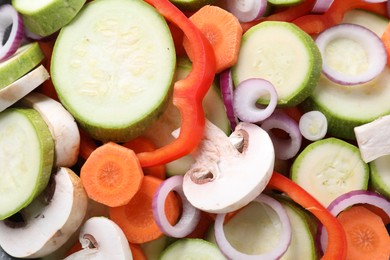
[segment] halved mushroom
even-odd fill
[[[20,258],[35,258],[45,256],[53,252],[64,244],[69,238],[80,226],[86,213],[87,208],[88,198],[79,178],[74,172],[67,168],[59,168],[56,173],[52,173],[52,177],[49,184],[43,193],[35,199],[25,208],[18,213],[7,219],[0,222],[0,246],[10,255]]]
[[[193,206],[207,212],[214,213],[227,213],[238,209],[246,205],[254,199],[263,191],[270,179],[273,171],[275,156],[273,144],[268,134],[261,128],[255,124],[240,122],[231,135],[227,137],[224,132],[210,122],[207,122],[203,139],[194,154],[196,161],[185,175],[183,182],[183,190],[187,198]]]
[[[131,260],[133,259],[131,249],[124,233],[116,223],[105,217],[93,217],[88,219],[82,227],[80,232],[79,239],[83,249],[65,258],[65,260],[101,260],[112,259]]]

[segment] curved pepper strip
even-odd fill
[[[243,23],[241,23],[244,32],[245,32],[252,27],[264,21],[279,21],[290,22],[296,19],[301,16],[309,14],[313,8],[316,2],[316,0],[306,0],[301,3],[297,5],[293,6],[290,7],[272,14],[266,17],[263,17],[257,20],[252,21]]]
[[[335,0],[326,12],[322,14],[311,14],[299,17],[291,22],[296,25],[309,34],[317,34],[332,26],[337,24],[341,22],[344,16],[344,14],[350,10],[358,8],[373,12],[386,17],[387,15],[387,8],[385,2],[379,3],[370,3],[363,0]]]
[[[150,152],[143,152],[137,154],[139,160],[142,167],[154,166],[167,163],[188,154],[198,145],[202,138],[205,125],[205,117],[202,105],[202,101],[213,81],[215,76],[215,59],[214,52],[209,42],[203,35],[189,20],[181,11],[168,0],[144,0],[148,3],[154,6],[160,14],[164,16],[169,21],[175,24],[181,29],[192,44],[192,48],[195,54],[192,61],[192,69],[187,77],[174,83],[173,104],[179,109],[181,117],[181,125],[179,137],[174,142]]]
[[[271,189],[275,189],[285,193],[292,199],[314,215],[319,219],[326,229],[328,234],[328,242],[326,250],[322,258],[324,260],[341,260],[346,259],[347,249],[347,242],[345,233],[343,227],[335,217],[321,204],[300,186],[281,174],[274,172],[268,184],[267,188]]]

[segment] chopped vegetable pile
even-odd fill
[[[187,259],[369,259],[388,260],[390,256],[390,10],[389,0],[44,0],[40,1],[8,0],[0,3],[0,259],[116,259],[120,260]]]

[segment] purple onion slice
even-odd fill
[[[0,61],[4,60],[8,58],[14,54],[20,46],[22,42],[24,35],[24,27],[22,18],[20,14],[16,11],[12,5],[7,4],[0,6],[0,45],[1,43],[0,52]]]
[[[325,13],[329,8],[332,4],[334,0],[317,0],[315,4],[312,9],[312,12],[315,13]]]
[[[272,83],[264,79],[258,78],[251,78],[243,81],[238,85],[234,91],[233,105],[235,113],[239,119],[245,122],[253,123],[257,123],[262,121],[269,117],[273,113],[275,109],[277,104],[278,96],[275,88]],[[263,108],[256,102],[261,98],[267,98],[269,101],[268,105],[264,108]]]
[[[235,249],[229,242],[226,237],[223,227],[224,220],[226,214],[218,214],[216,218],[214,226],[215,230],[215,235],[216,241],[221,251],[225,255],[230,259],[251,260],[260,260],[279,259],[287,250],[290,244],[291,240],[292,233],[290,221],[288,216],[281,203],[265,194],[261,194],[253,201],[266,204],[272,208],[277,214],[279,218],[282,228],[281,236],[278,245],[272,250],[263,254],[251,255],[243,253]]]
[[[261,127],[269,134],[274,146],[275,150],[275,157],[282,160],[287,160],[294,157],[299,151],[301,147],[302,141],[302,136],[298,126],[297,122],[287,115],[279,111],[275,111],[271,116],[266,119],[261,123]],[[284,139],[277,136],[271,131],[274,129],[279,129],[284,131],[289,135],[289,139]]]
[[[267,0],[227,0],[227,10],[235,16],[236,16],[239,21],[242,22],[250,22],[255,20],[263,16],[267,8]]]
[[[364,190],[353,190],[342,195],[338,197],[329,204],[328,209],[332,215],[336,216],[344,210],[349,207],[358,204],[369,204],[377,207],[381,209],[390,217],[390,202],[384,197],[376,192]],[[321,248],[324,252],[327,245],[328,238],[326,229],[321,225],[318,230],[318,235],[320,240]]]
[[[226,112],[228,119],[229,120],[231,129],[234,130],[238,123],[238,119],[236,115],[235,114],[233,106],[233,91],[234,87],[232,78],[231,71],[232,70],[228,69],[223,71],[220,74],[220,85],[221,93]]]
[[[325,30],[319,34],[315,41],[321,53],[323,62],[322,67],[322,72],[331,80],[342,85],[353,85],[362,84],[372,80],[380,74],[385,68],[387,61],[387,53],[384,45],[381,39],[372,31],[365,27],[355,24],[346,23],[333,26]]]
[[[184,237],[190,234],[196,227],[200,219],[200,211],[196,208],[192,206],[185,196],[182,189],[183,179],[183,175],[175,175],[165,180],[160,186],[158,190],[155,194],[152,203],[153,213],[157,224],[164,234],[171,237],[180,238]],[[171,225],[168,220],[165,213],[165,202],[168,195],[171,191],[174,191],[181,197],[183,210],[181,217],[177,224],[174,226]]]

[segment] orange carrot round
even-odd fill
[[[390,66],[390,23],[389,23],[386,28],[381,38],[384,44],[386,51],[388,55],[387,61],[387,65]]]
[[[189,19],[203,34],[211,44],[214,51],[216,62],[216,73],[220,72],[234,65],[237,61],[243,31],[240,23],[234,15],[227,11],[217,6],[210,5],[206,5],[193,14]],[[190,59],[193,55],[191,49],[188,39],[184,36],[183,45]]]
[[[162,236],[163,234],[155,221],[152,209],[152,200],[159,186],[164,181],[160,179],[152,176],[144,176],[141,186],[138,193],[134,197],[128,204],[120,207],[113,207],[109,209],[109,217],[122,229],[130,243],[140,244],[154,240]],[[165,206],[167,218],[172,225],[175,224],[181,212],[178,200],[174,193],[168,195]]]
[[[147,260],[147,258],[146,256],[142,250],[141,246],[139,244],[135,244],[129,243],[130,248],[132,253],[133,260]]]
[[[371,211],[362,206],[354,206],[340,213],[337,218],[343,227],[345,231],[347,239],[347,259],[354,260],[379,259],[389,259],[390,255],[390,238],[383,222],[381,218]]]
[[[94,150],[83,165],[80,172],[80,178],[87,193],[90,198],[98,202],[111,207],[116,207],[126,205],[140,189],[143,177],[143,172],[136,155],[132,150],[122,146],[113,142],[108,142]]]
[[[140,136],[136,138],[122,144],[123,146],[133,150],[136,153],[147,152],[151,152],[155,150],[157,148],[153,141],[146,137]],[[163,179],[167,178],[166,177],[166,172],[165,165],[156,165],[158,166],[147,167],[143,167],[143,171],[145,175],[151,175],[158,178]]]

